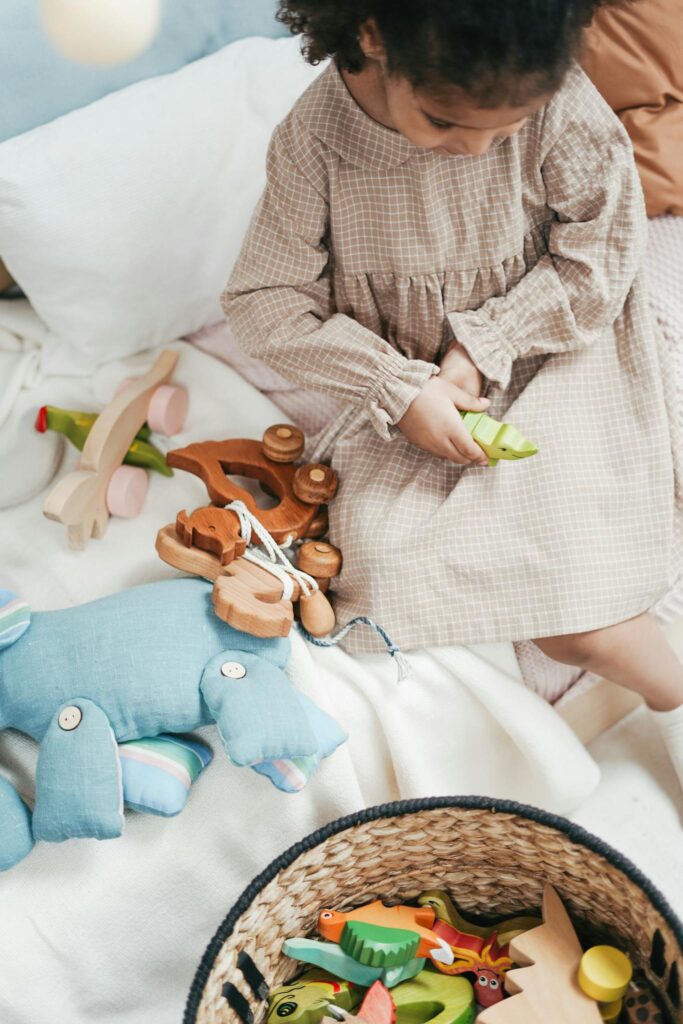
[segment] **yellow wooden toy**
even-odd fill
[[[579,968],[579,983],[583,991],[598,1002],[613,1002],[624,998],[632,977],[633,971],[631,962],[625,954],[614,947],[606,945],[591,947],[583,956]]]
[[[609,945],[600,945],[590,948],[583,956],[579,965],[578,982],[584,993],[597,1001],[602,1018],[608,1024],[614,1024],[619,1019],[623,1006],[623,1001],[632,978],[633,970],[630,960],[623,952]]]

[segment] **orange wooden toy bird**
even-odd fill
[[[435,913],[431,907],[387,906],[378,900],[355,910],[344,912],[327,909],[322,910],[318,919],[317,929],[324,938],[342,944],[343,935],[348,925],[357,923],[372,926],[378,929],[399,930],[416,934],[419,938],[419,944],[413,955],[419,958],[425,958],[444,964],[451,964],[455,957],[449,944],[432,930],[435,920]]]

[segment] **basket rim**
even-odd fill
[[[431,810],[451,808],[469,810],[485,810],[515,815],[561,831],[571,840],[583,845],[604,858],[638,885],[667,922],[683,954],[683,924],[659,889],[630,859],[603,840],[568,819],[534,807],[513,801],[477,796],[442,796],[393,801],[360,810],[330,822],[293,844],[279,855],[247,885],[219,926],[205,950],[195,974],[186,1003],[182,1024],[196,1024],[196,1016],[204,989],[217,955],[226,940],[230,937],[238,920],[254,899],[279,872],[293,863],[299,856],[349,828],[372,821]]]

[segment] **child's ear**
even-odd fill
[[[370,18],[360,26],[359,35],[359,44],[366,58],[378,61],[383,61],[386,57],[386,52],[378,26],[374,18]]]

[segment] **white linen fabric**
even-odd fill
[[[580,820],[633,857],[681,908],[680,829],[670,794],[678,792],[675,778],[646,730],[627,733],[628,744],[604,745],[601,757],[610,785],[598,784],[598,767],[548,705],[522,685],[511,644],[442,648],[410,653],[414,678],[398,686],[393,662],[381,654],[354,658],[337,649],[318,652],[295,636],[290,672],[297,685],[340,720],[351,739],[325,763],[303,794],[285,796],[253,773],[229,765],[213,728],[201,730],[217,756],[192,791],[185,811],[173,821],[128,813],[125,836],[113,842],[80,841],[38,846],[27,860],[0,878],[0,1020],[5,1024],[39,1024],[48,1019],[65,1024],[176,1024],[199,958],[220,920],[246,884],[279,852],[318,826],[361,807],[396,798],[453,793],[478,793],[521,799],[563,813],[581,804]],[[195,477],[179,472],[171,480],[153,476],[143,514],[135,521],[112,520],[106,536],[80,553],[68,550],[63,527],[41,517],[42,496],[0,515],[0,575],[38,609],[66,606],[172,574],[153,550],[156,531],[183,507],[192,508],[206,500],[203,488]],[[265,426],[279,418],[278,409],[224,365],[191,346],[177,343],[181,356],[177,379],[189,388],[191,405],[186,431],[173,442],[230,436],[259,436]],[[20,392],[12,415],[19,416],[47,401],[77,408],[100,408],[121,378],[144,371],[155,352],[102,367],[90,380],[52,377]],[[30,794],[36,748],[16,733],[0,735],[0,764],[25,794]],[[643,806],[649,807],[647,835],[634,825]],[[76,461],[69,451],[63,473]],[[629,789],[618,788],[625,772]]]
[[[229,274],[265,180],[265,152],[272,129],[319,71],[302,61],[297,40],[251,38],[236,42],[171,74],[142,81],[0,145],[0,255],[48,328],[43,356],[49,372],[86,374],[97,364],[159,344],[206,325],[220,317],[218,297]]]

